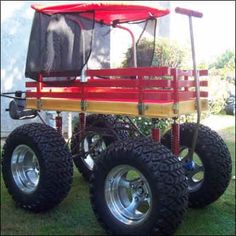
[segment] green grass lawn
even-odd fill
[[[16,207],[10,196],[9,196],[1,178],[1,234],[4,235],[102,235],[106,233],[103,230],[98,224],[92,210],[90,205],[88,185],[75,169],[72,189],[66,199],[58,206],[49,212],[37,214],[31,213]],[[203,209],[189,209],[184,218],[184,221],[177,231],[175,235],[235,235],[235,180],[231,180],[230,185],[225,193],[218,201]],[[233,174],[235,177],[235,127],[233,126],[219,131],[227,144],[230,150],[233,161]]]

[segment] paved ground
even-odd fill
[[[1,147],[4,145],[5,141],[6,140],[1,138]]]
[[[201,123],[207,126],[216,131],[218,131],[222,129],[229,128],[227,127],[234,126],[235,124],[235,116],[229,115],[211,115],[211,116],[201,121]]]

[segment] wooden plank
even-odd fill
[[[125,115],[134,116],[139,116],[138,111],[138,103],[134,102],[118,102],[96,101],[87,101],[87,107],[86,112],[90,113],[107,114]],[[195,100],[190,100],[192,101],[187,101],[179,102],[178,107],[178,112],[176,115],[173,110],[173,103],[157,103],[159,104],[152,103],[148,103],[144,104],[146,109],[144,111],[144,115],[142,115],[146,117],[157,118],[168,118],[177,116],[183,114],[188,114],[196,112],[195,105]],[[60,111],[64,111],[81,112],[81,101],[76,99],[56,99],[50,98],[42,99],[38,100],[34,98],[26,98],[26,108],[30,109],[49,110]],[[208,99],[201,99],[201,106],[203,112],[208,109]]]
[[[42,99],[38,100],[34,98],[27,98],[26,101],[26,108],[33,109],[39,109],[40,106],[40,110],[62,111],[72,111],[70,112],[77,111],[81,111],[80,104],[81,101],[77,99],[50,99],[52,98]],[[39,108],[38,106],[39,103]]]
[[[179,114],[187,114],[194,113],[196,110],[195,104],[196,104],[195,100],[191,100],[193,101],[184,101],[179,103]],[[201,110],[204,111],[208,110],[208,100],[206,99],[201,99]]]

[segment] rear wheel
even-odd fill
[[[9,135],[3,148],[2,172],[4,181],[9,193],[19,206],[26,209],[37,212],[47,210],[59,204],[68,194],[72,181],[73,167],[71,154],[66,146],[65,142],[61,135],[59,135],[57,131],[50,127],[42,124],[34,123],[21,126],[16,129]]]
[[[151,234],[166,235],[172,234],[180,223],[186,210],[188,200],[187,195],[187,184],[181,164],[177,158],[165,147],[146,138],[137,138],[133,140],[122,142],[116,142],[109,147],[96,162],[95,168],[92,175],[90,193],[92,206],[98,220],[108,233],[123,235],[147,235]]]
[[[229,183],[230,179],[232,166],[230,154],[228,149],[222,138],[217,133],[206,126],[200,125],[198,137],[194,155],[192,160],[189,159],[189,155],[192,147],[192,140],[196,124],[192,123],[187,123],[180,125],[180,153],[179,155],[182,161],[185,170],[185,174],[188,180],[189,200],[189,205],[192,207],[203,207],[217,200],[225,191]],[[162,143],[169,148],[171,148],[171,131],[169,131],[162,137]]]
[[[121,122],[117,122],[116,118],[114,116],[106,115],[90,115],[86,117],[86,127],[84,136],[82,140],[80,140],[80,123],[76,124],[73,134],[71,144],[71,150],[73,157],[74,164],[81,173],[85,179],[89,180],[93,170],[94,166],[94,162],[96,158],[99,158],[100,154],[113,142],[117,140],[122,140],[128,138],[129,133],[126,129],[125,124]]]

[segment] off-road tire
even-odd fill
[[[129,137],[129,133],[121,122],[116,122],[116,118],[114,116],[108,115],[101,115],[91,114],[93,115],[88,115],[86,118],[86,123],[85,138],[89,132],[93,132],[101,136],[107,147],[113,142],[117,140],[118,139],[124,140],[128,138]],[[89,180],[91,176],[92,172],[92,170],[88,168],[84,162],[85,155],[84,152],[83,148],[81,148],[80,143],[80,126],[79,121],[75,126],[72,137],[71,142],[71,151],[73,158],[74,163],[78,170],[86,180]],[[115,131],[116,135],[109,131],[111,128]],[[108,131],[109,135],[104,134],[104,129],[107,133]],[[96,158],[100,158],[97,155]]]
[[[231,175],[232,166],[230,154],[228,149],[225,143],[221,137],[214,131],[204,125],[200,125],[199,130],[197,142],[195,152],[200,159],[204,167],[204,179],[202,184],[200,188],[195,191],[189,193],[189,206],[195,208],[199,208],[204,207],[212,203],[218,199],[225,191],[229,184],[230,179]],[[191,148],[193,136],[196,125],[195,123],[185,123],[180,125],[180,146]],[[163,137],[161,142],[167,147],[171,149],[171,131],[169,130]]]
[[[9,193],[17,204],[21,207],[28,210],[36,212],[45,211],[52,208],[61,202],[67,195],[71,187],[73,171],[73,164],[71,155],[62,136],[54,129],[46,125],[37,123],[23,125],[17,128],[9,135],[3,148],[2,171],[4,181]],[[35,191],[31,193],[22,192],[14,180],[11,168],[11,160],[14,149],[20,145],[26,145],[32,149],[36,155],[40,168],[40,173],[39,182]]]
[[[188,204],[188,197],[187,184],[183,168],[180,161],[164,146],[155,142],[148,138],[139,138],[141,137],[132,140],[122,141],[118,141],[110,145],[97,161],[91,178],[90,187],[90,197],[93,210],[99,222],[107,233],[117,235],[148,235],[152,234],[159,235],[170,235],[175,232],[176,229],[181,222]],[[129,165],[135,168],[143,174],[148,182],[151,189],[153,202],[150,215],[145,221],[138,225],[127,225],[116,219],[110,211],[105,199],[104,184],[106,177],[113,168],[120,165]]]
[[[226,114],[229,115],[235,115],[235,104],[228,104],[225,108]]]

